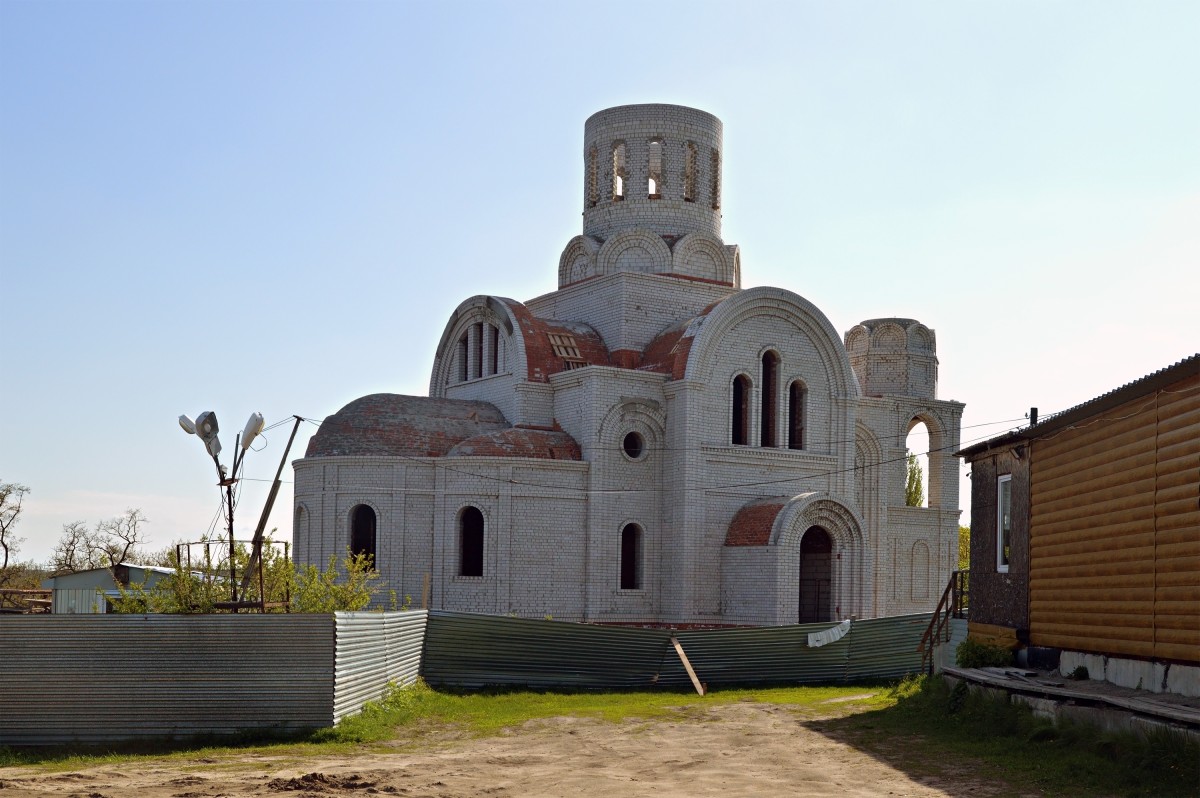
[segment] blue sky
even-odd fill
[[[363,393],[426,393],[434,348],[452,308],[476,292],[527,299],[554,289],[559,251],[582,224],[582,122],[595,110],[626,103],[667,102],[705,108],[725,122],[724,239],[742,246],[743,285],[783,285],[816,303],[842,332],[862,319],[895,315],[919,318],[938,332],[942,397],[966,402],[965,426],[1064,409],[1200,350],[1200,101],[1200,5],[1194,2],[732,3],[71,2],[0,2],[0,337],[5,355],[0,403],[0,478],[32,487],[20,529],[26,558],[46,559],[66,521],[103,519],[140,506],[156,546],[207,531],[220,502],[203,448],[176,427],[175,416],[213,409],[222,421],[226,446],[252,410],[274,423],[294,414],[322,418]],[[279,426],[248,461],[238,531],[250,535],[287,437]],[[290,531],[289,485],[271,523]],[[1012,427],[1001,423],[964,430],[964,440]],[[292,454],[299,457],[314,426],[306,424]]]

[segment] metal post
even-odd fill
[[[242,592],[246,592],[254,567],[260,567],[261,551],[264,530],[281,484],[281,475],[293,442],[303,418],[299,416],[294,416],[295,420],[294,426],[282,456],[262,514],[253,537],[251,552],[242,584]]]

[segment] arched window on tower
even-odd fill
[[[626,164],[626,152],[624,142],[618,142],[613,145],[612,156],[612,201],[623,201],[625,194]]]
[[[482,577],[484,569],[484,520],[481,510],[472,506],[467,506],[461,511],[459,521],[459,576]]]
[[[642,529],[636,524],[628,524],[622,529],[621,538],[620,581],[620,590],[636,590],[642,588]]]
[[[683,195],[684,200],[688,202],[694,202],[696,197],[697,163],[698,150],[694,142],[688,141],[685,146],[684,180]]]
[[[788,448],[797,450],[805,448],[804,436],[807,393],[806,388],[803,382],[797,380],[792,382],[789,388],[788,423]]]
[[[711,173],[710,177],[711,197],[711,204],[713,209],[717,210],[721,208],[720,195],[720,152],[714,148],[711,152]]]
[[[657,138],[649,140],[647,169],[648,177],[648,199],[661,199],[663,188],[663,149],[662,140]]]
[[[352,555],[369,557],[371,566],[375,568],[377,518],[374,509],[368,505],[360,504],[351,509],[350,550]]]
[[[747,445],[749,440],[749,401],[751,390],[751,384],[749,378],[744,375],[739,375],[733,380],[732,394],[731,442],[735,445]]]
[[[761,382],[762,387],[761,404],[761,425],[760,444],[764,447],[774,447],[778,445],[777,430],[777,393],[779,357],[774,351],[766,351],[762,357]]]
[[[595,146],[591,146],[588,155],[588,207],[595,207],[598,203],[599,196],[598,177],[598,152]]]

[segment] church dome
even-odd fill
[[[362,456],[396,456],[425,457],[444,456],[455,445],[470,438],[508,428],[508,424],[501,412],[491,403],[480,401],[441,399],[381,393],[358,398],[325,419],[317,433],[311,438],[305,457]]]
[[[510,428],[473,437],[454,446],[447,455],[451,457],[511,457],[578,461],[582,459],[580,446],[570,435],[562,431],[521,428]]]

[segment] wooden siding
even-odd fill
[[[1033,443],[1030,521],[1030,631],[1032,644],[1126,656],[1200,662],[1200,377],[1196,375]]]

